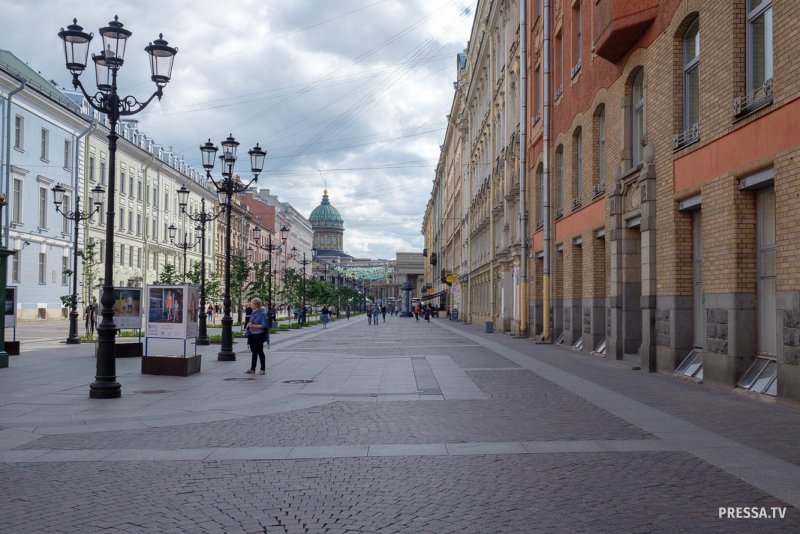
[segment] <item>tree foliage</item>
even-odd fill
[[[181,278],[178,274],[174,265],[167,263],[165,263],[162,269],[156,282],[163,285],[174,285],[179,284]]]

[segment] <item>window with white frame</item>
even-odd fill
[[[133,172],[129,173],[129,187],[128,192],[129,190],[129,194],[132,198],[134,195],[134,177]]]
[[[124,167],[122,167],[120,171],[120,178],[119,182],[120,184],[120,195],[125,195],[126,193],[126,172]]]
[[[699,76],[700,58],[700,40],[699,17],[689,26],[683,38],[683,130],[687,131],[699,124],[699,105],[700,95],[699,88],[700,80]]]
[[[106,184],[107,170],[107,165],[105,161],[101,161],[100,164],[99,178],[100,184],[105,186]]]
[[[12,220],[13,223],[21,224],[22,220],[23,184],[22,178],[15,178],[13,180],[12,204],[11,208]]]
[[[129,212],[128,213],[128,233],[132,233],[134,232],[133,223],[133,212],[131,211]]]
[[[49,130],[42,128],[41,131],[40,154],[40,159],[44,161],[49,161]]]
[[[46,284],[46,254],[41,252],[40,251],[39,255],[38,276],[38,282],[41,286]]]
[[[646,124],[645,120],[645,101],[644,72],[641,68],[633,79],[631,90],[631,114],[630,118],[631,128],[630,127],[631,135],[630,141],[632,158],[632,166],[636,166],[642,163],[643,153],[643,147],[642,142],[644,139]]]
[[[96,174],[95,167],[96,163],[95,158],[94,156],[90,156],[89,159],[89,170],[88,168],[90,182],[93,183],[96,181]]]
[[[47,229],[47,208],[48,210],[47,200],[48,196],[46,188],[40,187],[39,190],[39,214],[38,227],[41,229]]]
[[[747,92],[751,93],[757,90],[773,77],[773,55],[772,0],[747,0],[746,54],[746,68]]]
[[[72,170],[72,160],[71,156],[72,148],[72,144],[71,140],[66,139],[64,142],[64,162],[63,167],[67,170]]]
[[[129,245],[128,263],[129,267],[133,267],[134,263],[133,257],[134,259],[133,246]]]
[[[17,115],[15,117],[14,146],[14,148],[20,150],[24,150],[24,117]]]
[[[62,234],[71,235],[71,221],[65,217],[62,216]],[[65,194],[63,198],[63,202],[62,204],[64,211],[69,211],[69,206],[71,206],[70,199],[69,195]]]
[[[124,266],[125,252],[125,245],[120,243],[119,248],[120,262],[120,266]]]
[[[69,262],[69,256],[62,256],[62,285],[67,286],[69,282],[69,275],[70,271]]]
[[[22,250],[18,250],[11,256],[12,260],[12,282],[16,283],[20,283],[20,269]]]
[[[120,208],[119,213],[119,221],[117,227],[120,232],[125,230],[125,212],[124,208]]]

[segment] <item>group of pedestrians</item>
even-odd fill
[[[368,325],[378,325],[382,316],[383,322],[384,324],[386,321],[386,317],[387,309],[385,305],[379,306],[375,302],[372,307],[367,311]]]
[[[418,322],[420,321],[420,317],[423,317],[428,323],[430,320],[430,318],[433,312],[433,308],[430,304],[419,305],[421,304],[416,304],[413,309],[413,313],[415,317],[415,321]]]

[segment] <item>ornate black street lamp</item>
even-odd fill
[[[234,195],[246,191],[252,183],[256,182],[263,168],[267,153],[257,145],[248,152],[251,159],[251,171],[254,176],[248,183],[243,183],[239,177],[234,175],[233,171],[237,156],[237,151],[239,144],[230,134],[227,139],[221,143],[224,152],[220,157],[222,169],[222,179],[218,182],[213,179],[211,172],[215,165],[216,156],[218,149],[210,140],[200,147],[203,163],[208,178],[214,185],[218,193],[220,206],[226,211],[225,270],[224,275],[225,287],[223,301],[224,315],[222,321],[222,336],[221,349],[217,356],[219,361],[236,361],[236,356],[232,346],[233,342],[232,327],[230,286],[231,282],[231,240],[232,228],[231,224],[232,200]]]
[[[99,184],[91,190],[93,201],[93,209],[89,212],[80,211],[80,196],[76,190],[75,197],[75,207],[74,211],[62,211],[61,207],[66,190],[64,186],[59,183],[52,188],[54,197],[53,201],[57,212],[61,213],[67,220],[74,221],[73,252],[73,289],[71,297],[71,306],[69,330],[69,334],[66,340],[66,344],[80,344],[80,339],[78,332],[78,326],[77,322],[78,316],[77,306],[78,302],[77,291],[77,279],[78,245],[79,223],[87,220],[94,216],[100,209],[102,205],[102,198],[105,191]]]
[[[175,241],[177,229],[173,224],[168,227],[168,236],[171,243],[172,244],[183,251],[183,283],[186,284],[187,266],[187,251],[190,249],[194,249],[199,243],[197,237],[193,242],[187,239],[188,232],[184,232],[183,241],[179,242]],[[200,230],[199,226],[196,230]]]
[[[183,185],[177,192],[181,211],[191,220],[197,223],[200,230],[201,256],[201,276],[200,299],[199,331],[196,341],[196,345],[210,345],[207,334],[207,320],[205,304],[206,300],[205,273],[205,262],[206,224],[217,219],[224,211],[224,207],[215,213],[206,212],[205,199],[201,197],[201,210],[196,213],[189,213],[185,210],[188,203],[189,190]]]
[[[268,281],[268,305],[273,306],[272,292],[273,266],[273,252],[279,251],[286,242],[288,237],[289,230],[285,225],[280,228],[281,238],[280,243],[274,244],[272,242],[272,232],[268,233],[268,243],[262,246],[262,248],[267,251],[269,256]],[[260,242],[261,236],[261,228],[256,225],[253,229],[253,239],[257,246]]]
[[[312,263],[313,259],[306,259],[306,255],[304,251],[302,254],[302,260],[299,259],[299,255],[298,251],[296,247],[292,247],[290,257],[303,267],[302,274],[302,309],[305,313],[306,299],[306,266]],[[316,250],[315,247],[312,251],[312,256],[316,256]]]
[[[162,35],[144,48],[150,57],[151,79],[156,85],[157,89],[145,102],[140,102],[133,96],[120,97],[117,92],[117,74],[123,65],[127,41],[131,34],[116,17],[99,31],[103,41],[103,51],[91,57],[95,65],[98,92],[93,97],[88,94],[79,78],[87,64],[89,47],[93,34],[85,33],[76,21],[58,33],[63,42],[66,66],[73,76],[73,86],[80,89],[90,105],[96,110],[106,115],[110,123],[108,138],[109,157],[104,276],[103,292],[101,298],[101,310],[102,320],[98,328],[97,371],[96,380],[90,386],[90,398],[117,398],[121,396],[121,385],[116,381],[115,358],[115,344],[116,326],[113,319],[113,281],[116,151],[118,135],[116,131],[120,117],[133,115],[141,111],[156,97],[160,100],[163,95],[163,89],[170,80],[173,63],[178,48],[168,46]]]

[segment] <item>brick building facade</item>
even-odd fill
[[[519,300],[528,310],[528,332],[541,337],[544,331],[544,261],[549,258],[551,341],[638,364],[647,371],[675,374],[713,386],[753,392],[789,402],[800,402],[800,250],[796,245],[800,226],[794,201],[800,194],[798,171],[800,100],[796,47],[800,44],[800,4],[786,0],[737,0],[729,3],[680,0],[621,2],[606,0],[528,0],[525,9],[526,121],[525,238],[530,246],[527,293]],[[475,151],[487,136],[473,136],[467,121],[459,142],[447,141],[442,150],[463,145],[464,173],[462,192],[466,200],[460,229],[470,287],[468,320],[493,319],[507,331],[515,331],[496,302],[505,287],[495,268],[505,262],[491,214],[507,216],[510,210],[494,210],[496,168],[514,149],[495,151],[489,159]],[[479,2],[473,37],[467,52],[466,72],[486,63],[481,72],[491,74],[491,48],[477,48],[475,29],[493,19],[484,15],[514,2]],[[468,86],[460,70],[454,107],[470,111],[476,82]],[[549,20],[550,65],[544,65],[544,14]],[[521,238],[510,235],[508,250],[525,249]],[[545,185],[549,183],[549,225],[545,224]],[[496,116],[497,104],[486,100],[487,117]],[[545,85],[545,69],[551,74],[549,87]],[[442,239],[452,243],[452,229]],[[470,180],[479,171],[486,179]]]

